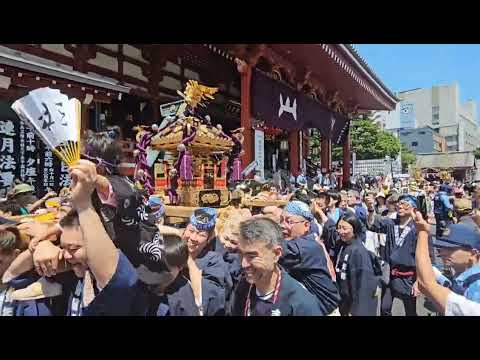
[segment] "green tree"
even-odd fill
[[[356,152],[357,159],[361,160],[370,159],[376,159],[383,158],[387,155],[394,159],[400,152],[400,141],[394,135],[383,130],[370,120],[353,120],[351,127],[352,151]]]
[[[409,150],[403,143],[401,148],[402,150],[401,158],[402,164],[402,170],[405,174],[408,170],[409,165],[414,164],[416,161],[416,157],[415,153],[410,150]]]
[[[350,135],[352,143],[351,147],[351,151],[354,151],[358,160],[386,158],[386,156],[390,156],[390,158],[396,158],[400,152],[401,146],[399,139],[392,134],[379,128],[373,121],[366,119],[354,120],[351,122]],[[333,161],[338,161],[342,160],[343,154],[343,146],[332,146],[332,157]],[[320,133],[315,131],[311,143],[312,147],[319,146],[321,139]]]
[[[474,156],[476,159],[480,159],[480,146],[478,149],[477,147],[474,151]]]
[[[381,129],[374,123],[370,120],[353,120],[350,129],[350,135],[352,142],[351,150],[356,152],[356,156],[358,160],[383,158],[388,155],[392,158],[397,158],[401,148],[399,139],[392,134]],[[334,161],[342,160],[343,149],[342,146],[332,146],[332,157]],[[315,143],[320,142],[319,135],[315,135],[319,138],[315,139]]]
[[[343,148],[342,146],[334,145],[332,147],[332,161],[343,161]]]

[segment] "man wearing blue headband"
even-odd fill
[[[311,294],[315,295],[324,314],[331,314],[337,309],[340,302],[340,296],[335,282],[334,267],[322,242],[320,242],[316,233],[311,231],[311,222],[315,219],[308,205],[300,201],[291,201],[285,207],[280,219],[280,224],[285,239],[283,253],[279,263],[295,279],[304,285]]]
[[[150,211],[148,215],[149,220],[157,224],[163,224],[163,218],[165,214],[165,207],[160,197],[153,195],[149,196],[148,205]]]
[[[416,297],[419,294],[416,282],[415,250],[417,241],[417,235],[415,223],[412,219],[412,213],[417,207],[417,201],[415,197],[411,195],[403,195],[399,197],[397,205],[397,219],[391,219],[386,217],[375,215],[375,200],[371,195],[366,198],[368,213],[367,229],[374,232],[386,234],[386,243],[381,255],[382,259],[390,266],[390,275],[389,284],[384,286],[382,293],[381,316],[391,316],[392,305],[394,297],[402,300],[405,310],[406,316],[416,316]]]
[[[215,209],[209,208],[199,208],[194,211],[184,232],[182,238],[187,243],[189,255],[188,262],[188,273],[185,273],[189,278],[200,315],[210,316],[213,315],[223,315],[225,312],[225,307],[226,289],[231,281],[228,274],[228,266],[224,261],[221,254],[211,250],[213,244],[215,223],[217,215]]]

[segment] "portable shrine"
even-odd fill
[[[167,117],[164,121],[167,125],[152,126],[152,132],[156,134],[148,138],[148,130],[142,129],[137,135],[137,141],[140,145],[140,150],[144,150],[148,145],[149,151],[161,151],[165,154],[163,160],[157,161],[154,165],[153,191],[163,197],[166,204],[196,207],[202,206],[217,207],[229,205],[229,193],[227,185],[229,161],[235,144],[231,137],[223,132],[221,125],[211,126],[209,116],[201,117],[196,114],[195,107],[205,98],[212,98],[217,89],[200,85],[194,81],[190,81],[184,93],[180,93],[185,99],[174,116]]]

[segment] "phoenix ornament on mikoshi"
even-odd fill
[[[12,108],[23,122],[29,127],[33,129],[42,140],[63,162],[69,166],[74,165],[80,158],[80,139],[81,117],[81,105],[80,101],[74,98],[70,99],[58,90],[46,87],[30,91],[28,95],[19,99],[13,103]]]
[[[193,80],[189,80],[186,86],[185,92],[184,93],[177,91],[178,94],[184,98],[186,104],[190,106],[193,110],[199,105],[204,107],[207,106],[201,102],[209,98],[210,100],[214,99],[213,95],[218,91],[218,88],[203,86],[205,85],[200,85],[197,81]]]

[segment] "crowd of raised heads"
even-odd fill
[[[344,189],[335,174],[319,173],[313,179],[304,174],[264,181],[258,177],[231,185],[230,205],[223,208],[196,208],[185,223],[174,226],[165,224],[166,209],[161,197],[138,190],[135,183],[117,171],[122,152],[118,142],[118,128],[101,133],[88,133],[83,142],[82,159],[68,170],[72,181],[70,187],[38,198],[30,185],[16,181],[0,204],[0,315],[5,316],[382,316],[398,315],[393,305],[396,298],[402,314],[416,317],[419,307],[433,315],[480,315],[479,210],[480,189],[475,183],[432,181],[393,180],[389,177],[368,177],[355,179]],[[245,206],[245,197],[281,206]]]

